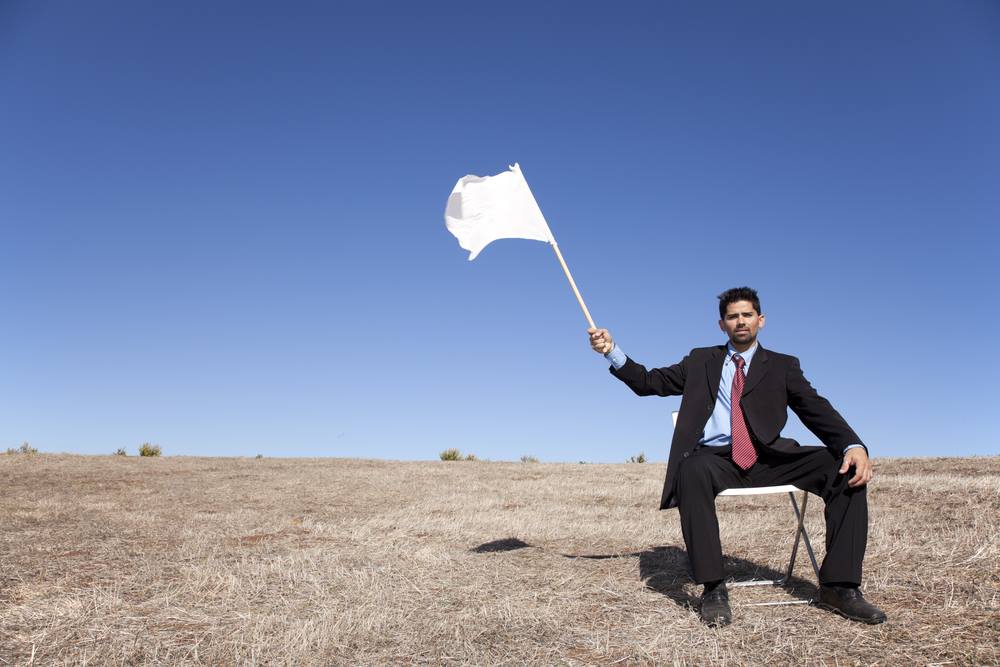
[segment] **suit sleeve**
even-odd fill
[[[679,363],[671,366],[649,370],[631,359],[627,358],[624,366],[617,370],[613,367],[609,368],[610,373],[622,381],[639,396],[655,395],[660,396],[671,396],[683,394],[690,354]]]
[[[860,444],[867,448],[859,437],[825,397],[820,396],[804,376],[798,358],[792,357],[786,380],[789,406],[811,432],[838,457],[842,456],[846,447],[853,444]]]

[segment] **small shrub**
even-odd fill
[[[157,457],[161,455],[161,446],[145,442],[139,448],[139,455],[142,457]]]
[[[462,459],[461,452],[457,449],[453,448],[449,448],[441,452],[439,456],[442,461],[457,461]]]
[[[38,450],[25,441],[17,448],[8,448],[6,451],[7,454],[19,454],[30,455],[37,454]]]
[[[540,461],[537,457],[529,455],[524,455],[519,459],[523,463],[537,463]]]
[[[115,452],[116,457],[117,456],[127,456],[127,451],[123,448],[118,448]]]
[[[474,454],[470,453],[464,457],[464,460],[469,461],[478,461],[479,459]]]
[[[258,453],[255,457],[255,459],[262,459],[264,458],[263,455]]]
[[[633,456],[628,459],[627,463],[637,463],[641,464],[646,462],[646,458],[644,452],[640,452],[639,456]]]

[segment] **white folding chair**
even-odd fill
[[[741,488],[732,488],[723,490],[716,496],[745,496],[787,493],[797,522],[792,549],[789,561],[783,577],[779,579],[762,579],[756,578],[745,580],[727,580],[727,586],[736,587],[765,585],[780,586],[788,584],[791,580],[793,570],[797,555],[800,539],[804,542],[814,572],[819,579],[819,568],[808,534],[804,525],[804,519],[807,505],[808,495],[807,491],[802,491],[801,510],[796,501],[795,492],[801,490],[793,485],[780,485],[776,486]],[[761,605],[806,604],[806,600],[755,603]],[[678,415],[678,411],[673,411],[672,416],[675,428]]]

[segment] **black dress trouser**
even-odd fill
[[[715,503],[715,496],[724,489],[738,487],[754,487],[791,484],[823,498],[825,503],[826,535],[826,555],[819,574],[820,583],[840,582],[860,584],[867,537],[867,509],[866,486],[850,488],[847,483],[855,472],[853,468],[843,475],[838,472],[843,461],[826,448],[806,448],[794,454],[780,454],[758,449],[758,461],[747,471],[743,471],[731,461],[731,446],[717,447],[701,446],[683,461],[678,472],[678,504],[683,535],[688,553],[695,582],[702,583],[723,579],[723,561]]]

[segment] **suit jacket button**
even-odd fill
[[[690,452],[685,452],[683,455],[684,458],[688,458],[690,456]]]

